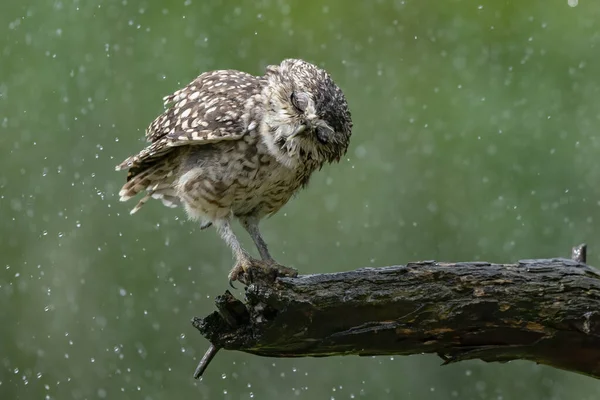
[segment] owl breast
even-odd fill
[[[238,217],[251,215],[259,218],[277,212],[308,180],[315,168],[290,168],[277,161],[271,154],[255,132],[250,132],[241,140],[226,142],[221,142],[206,146],[190,146],[181,165],[177,187],[178,194],[191,218],[213,220],[233,215]]]

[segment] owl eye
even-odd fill
[[[292,104],[298,111],[303,113],[306,109],[308,102],[306,96],[302,94],[297,94],[293,91],[290,97],[290,100]]]
[[[316,136],[318,141],[323,144],[327,144],[329,142],[330,138],[334,131],[330,127],[326,126],[318,126],[316,129]]]

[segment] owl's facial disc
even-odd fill
[[[334,130],[325,122],[321,120],[317,119],[310,120],[306,119],[304,123],[298,126],[286,139],[289,140],[300,137],[312,140],[315,140],[321,144],[325,145],[329,142],[331,137],[334,133]]]
[[[278,161],[290,167],[309,164],[320,165],[337,161],[346,151],[351,133],[352,124],[349,110],[343,93],[326,72],[311,64],[298,60],[289,59],[283,61],[280,65],[268,68],[266,76],[268,80],[264,90],[265,110],[261,127],[268,148]]]
[[[293,91],[290,97],[290,101],[294,108],[299,115],[300,123],[286,139],[289,140],[300,137],[312,140],[315,140],[322,144],[327,144],[331,135],[334,134],[334,130],[324,121],[319,118],[316,114],[316,107],[314,102],[309,94],[304,92],[299,92]]]

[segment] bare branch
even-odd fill
[[[558,259],[523,260],[515,264],[493,264],[482,262],[441,263],[430,261],[411,263],[405,266],[366,268],[348,272],[300,276],[296,278],[280,278],[273,282],[255,282],[247,287],[245,304],[227,292],[216,300],[218,310],[205,318],[194,318],[193,324],[212,344],[215,349],[236,350],[263,356],[278,357],[330,356],[339,355],[403,355],[429,353],[438,354],[447,364],[470,359],[490,361],[528,360],[600,378],[600,273],[578,260]],[[580,246],[574,258],[585,259],[585,246]]]

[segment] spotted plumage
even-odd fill
[[[235,70],[210,71],[202,74],[184,88],[164,98],[166,109],[145,131],[149,145],[138,154],[130,157],[117,166],[117,170],[128,169],[127,181],[119,193],[121,201],[126,201],[140,193],[146,192],[131,212],[136,212],[151,198],[159,199],[169,207],[182,205],[191,219],[200,221],[202,229],[214,225],[236,255],[236,264],[230,274],[230,281],[243,277],[253,266],[288,275],[296,272],[277,264],[270,255],[258,229],[259,219],[277,212],[299,189],[307,184],[312,173],[327,163],[338,161],[348,147],[352,125],[350,113],[343,93],[324,70],[302,60],[289,59],[276,66],[268,66],[264,76],[255,76]],[[243,249],[231,228],[231,218],[237,218],[252,237],[263,261],[255,260]]]

